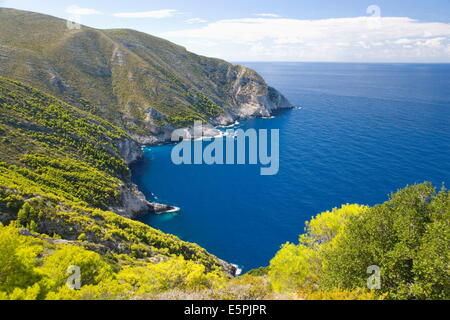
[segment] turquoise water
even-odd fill
[[[172,165],[170,156],[173,146],[145,148],[145,159],[133,166],[133,178],[149,199],[181,207],[180,212],[158,216],[150,215],[142,218],[143,222],[188,241],[197,243],[216,255],[247,270],[267,264],[282,244],[288,241],[295,242],[304,229],[304,222],[317,213],[347,203],[374,204],[384,202],[389,193],[410,184],[430,181],[439,187],[445,182],[450,183],[450,65],[388,64],[269,63],[243,63],[258,71],[272,85],[288,97],[293,104],[303,108],[279,113],[275,119],[256,119],[241,121],[240,128],[255,128],[280,129],[280,170],[277,176],[260,176],[259,167],[250,165],[178,166]]]

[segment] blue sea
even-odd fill
[[[260,166],[248,165],[190,165],[175,166],[171,161],[171,146],[146,147],[144,159],[132,167],[133,179],[150,200],[177,206],[182,210],[176,213],[144,216],[142,221],[153,227],[178,236],[182,239],[197,243],[222,259],[238,265],[245,271],[268,264],[281,245],[287,242],[297,242],[307,220],[316,214],[347,203],[374,205],[386,201],[390,193],[411,184],[431,181],[439,188],[445,183],[450,184],[450,64],[350,64],[328,63],[241,63],[256,70],[273,86],[283,93],[298,108],[280,113],[273,119],[254,119],[240,122],[239,128],[280,129],[280,172],[274,176],[260,176]]]

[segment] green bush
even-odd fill
[[[317,293],[326,296],[332,292],[353,292],[357,290],[367,290],[368,268],[377,265],[381,271],[381,288],[373,292],[377,297],[387,297],[391,299],[450,299],[449,259],[450,227],[450,194],[443,188],[438,194],[430,183],[426,183],[405,188],[392,195],[388,202],[370,208],[358,206],[345,206],[340,209],[320,214],[307,224],[307,233],[300,238],[300,245],[285,244],[271,262],[269,273],[273,288],[280,292],[300,292],[305,295]]]

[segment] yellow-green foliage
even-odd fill
[[[101,281],[106,281],[111,278],[113,274],[111,266],[106,263],[99,254],[75,246],[67,245],[60,247],[50,255],[42,259],[42,266],[39,267],[39,271],[43,279],[42,281],[47,291],[53,291],[57,290],[65,285],[68,277],[67,269],[71,266],[76,266],[80,268],[81,273],[82,285],[98,285]]]
[[[21,160],[25,166],[8,165],[0,163],[0,185],[12,189],[18,190],[22,193],[30,195],[37,193],[46,193],[87,204],[101,208],[107,208],[117,203],[119,198],[119,187],[124,184],[118,179],[109,175],[104,172],[99,170],[88,163],[68,158],[52,158],[42,155],[27,155],[21,158]]]
[[[3,220],[7,222],[17,220],[18,225],[49,236],[75,241],[86,241],[97,248],[106,251],[111,251],[118,254],[128,254],[137,258],[150,258],[156,256],[176,257],[182,255],[185,259],[201,263],[209,270],[217,269],[221,265],[218,259],[211,255],[198,245],[185,242],[172,235],[165,234],[142,223],[121,217],[115,213],[87,207],[82,203],[73,202],[63,198],[44,193],[39,193],[30,198],[28,194],[19,193],[15,190],[0,188],[0,209],[10,213],[0,215]]]
[[[0,159],[11,163],[20,164],[20,158],[25,154],[40,154],[57,158],[65,158],[69,157],[84,161],[109,174],[120,177],[128,175],[129,171],[124,161],[120,158],[117,148],[117,142],[129,138],[124,131],[100,118],[84,112],[40,91],[21,83],[0,77]]]
[[[450,194],[445,188],[438,193],[429,182],[405,188],[392,195],[388,202],[370,208],[354,205],[347,206],[320,214],[307,223],[306,233],[300,237],[300,245],[285,244],[270,263],[269,274],[273,288],[279,292],[294,292],[307,298],[328,299],[388,298],[393,299],[450,299],[450,276],[448,268],[450,261]],[[378,266],[381,270],[381,288],[366,294],[368,276],[368,268],[372,266]]]
[[[317,260],[317,252],[310,248],[303,245],[297,245],[286,243],[271,261],[269,275],[274,290],[281,293],[292,292],[300,288],[313,285],[317,280],[317,274],[314,269],[316,268]]]
[[[40,278],[38,273],[35,270],[35,259],[38,254],[40,254],[43,248],[40,241],[29,237],[18,236],[18,230],[12,227],[4,227],[0,225],[0,291],[10,293],[17,289],[25,289],[33,284]]]
[[[18,229],[12,225],[5,227],[0,224],[0,300],[9,299],[13,300],[22,299],[127,299],[136,298],[149,299],[162,292],[177,289],[196,291],[218,288],[225,282],[226,278],[224,274],[218,271],[207,272],[203,265],[185,260],[181,257],[163,259],[159,261],[149,262],[128,258],[120,262],[106,259],[99,254],[82,248],[73,244],[59,244],[49,238],[44,237],[36,238],[20,235]],[[76,266],[80,268],[81,274],[81,290],[72,289],[66,284],[71,273],[67,272],[70,266]]]
[[[202,290],[210,288],[217,287],[226,280],[223,273],[216,271],[208,273],[203,265],[190,261],[186,261],[180,257],[155,264],[148,264],[144,266],[136,267],[129,266],[120,271],[118,275],[118,279],[131,284],[137,295],[156,294],[174,289],[183,290]]]
[[[361,289],[357,289],[352,291],[346,290],[335,289],[330,291],[309,291],[302,294],[300,291],[299,296],[307,300],[341,300],[339,301],[346,300],[383,300],[386,296],[377,296],[375,292],[367,290]]]
[[[306,233],[300,237],[300,244],[296,245],[289,243],[285,244],[272,260],[270,263],[269,275],[274,289],[278,292],[293,292],[302,289],[312,289],[318,286],[320,271],[322,267],[321,257],[324,251],[332,246],[334,239],[343,233],[347,221],[353,217],[358,215],[365,211],[367,207],[356,205],[345,205],[339,209],[335,209],[319,214],[309,222],[306,223]]]
[[[365,287],[368,275],[367,268],[373,265],[379,266],[381,270],[381,289],[377,291],[381,294],[387,294],[390,299],[450,299],[450,276],[448,267],[450,263],[450,194],[444,187],[439,193],[429,182],[424,184],[408,187],[393,194],[388,202],[372,207],[357,218],[350,220],[346,227],[346,231],[336,242],[332,250],[325,253],[324,260],[324,266],[321,278],[322,287],[329,289],[338,287],[351,290],[357,288]]]
[[[308,222],[306,222],[306,234],[302,235],[300,240],[304,244],[306,244],[312,247],[324,244],[329,243],[344,231],[345,225],[348,220],[359,215],[369,207],[358,205],[350,205],[346,204],[340,208],[335,208],[331,211],[327,211],[319,214]]]

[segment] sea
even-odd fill
[[[171,155],[174,144],[144,148],[145,158],[132,166],[133,180],[151,201],[173,205],[181,209],[177,212],[159,215],[150,214],[142,217],[141,221],[155,228],[198,244],[220,258],[237,265],[243,272],[269,264],[271,259],[285,242],[297,243],[307,221],[317,214],[345,204],[354,203],[372,206],[387,201],[391,193],[408,185],[430,181],[439,189],[450,182],[450,64],[372,64],[350,63],[292,63],[240,62],[254,69],[291,101],[295,108],[277,113],[274,118],[242,120],[236,127],[242,129],[279,129],[279,173],[266,177],[260,174],[261,165],[174,165]]]

